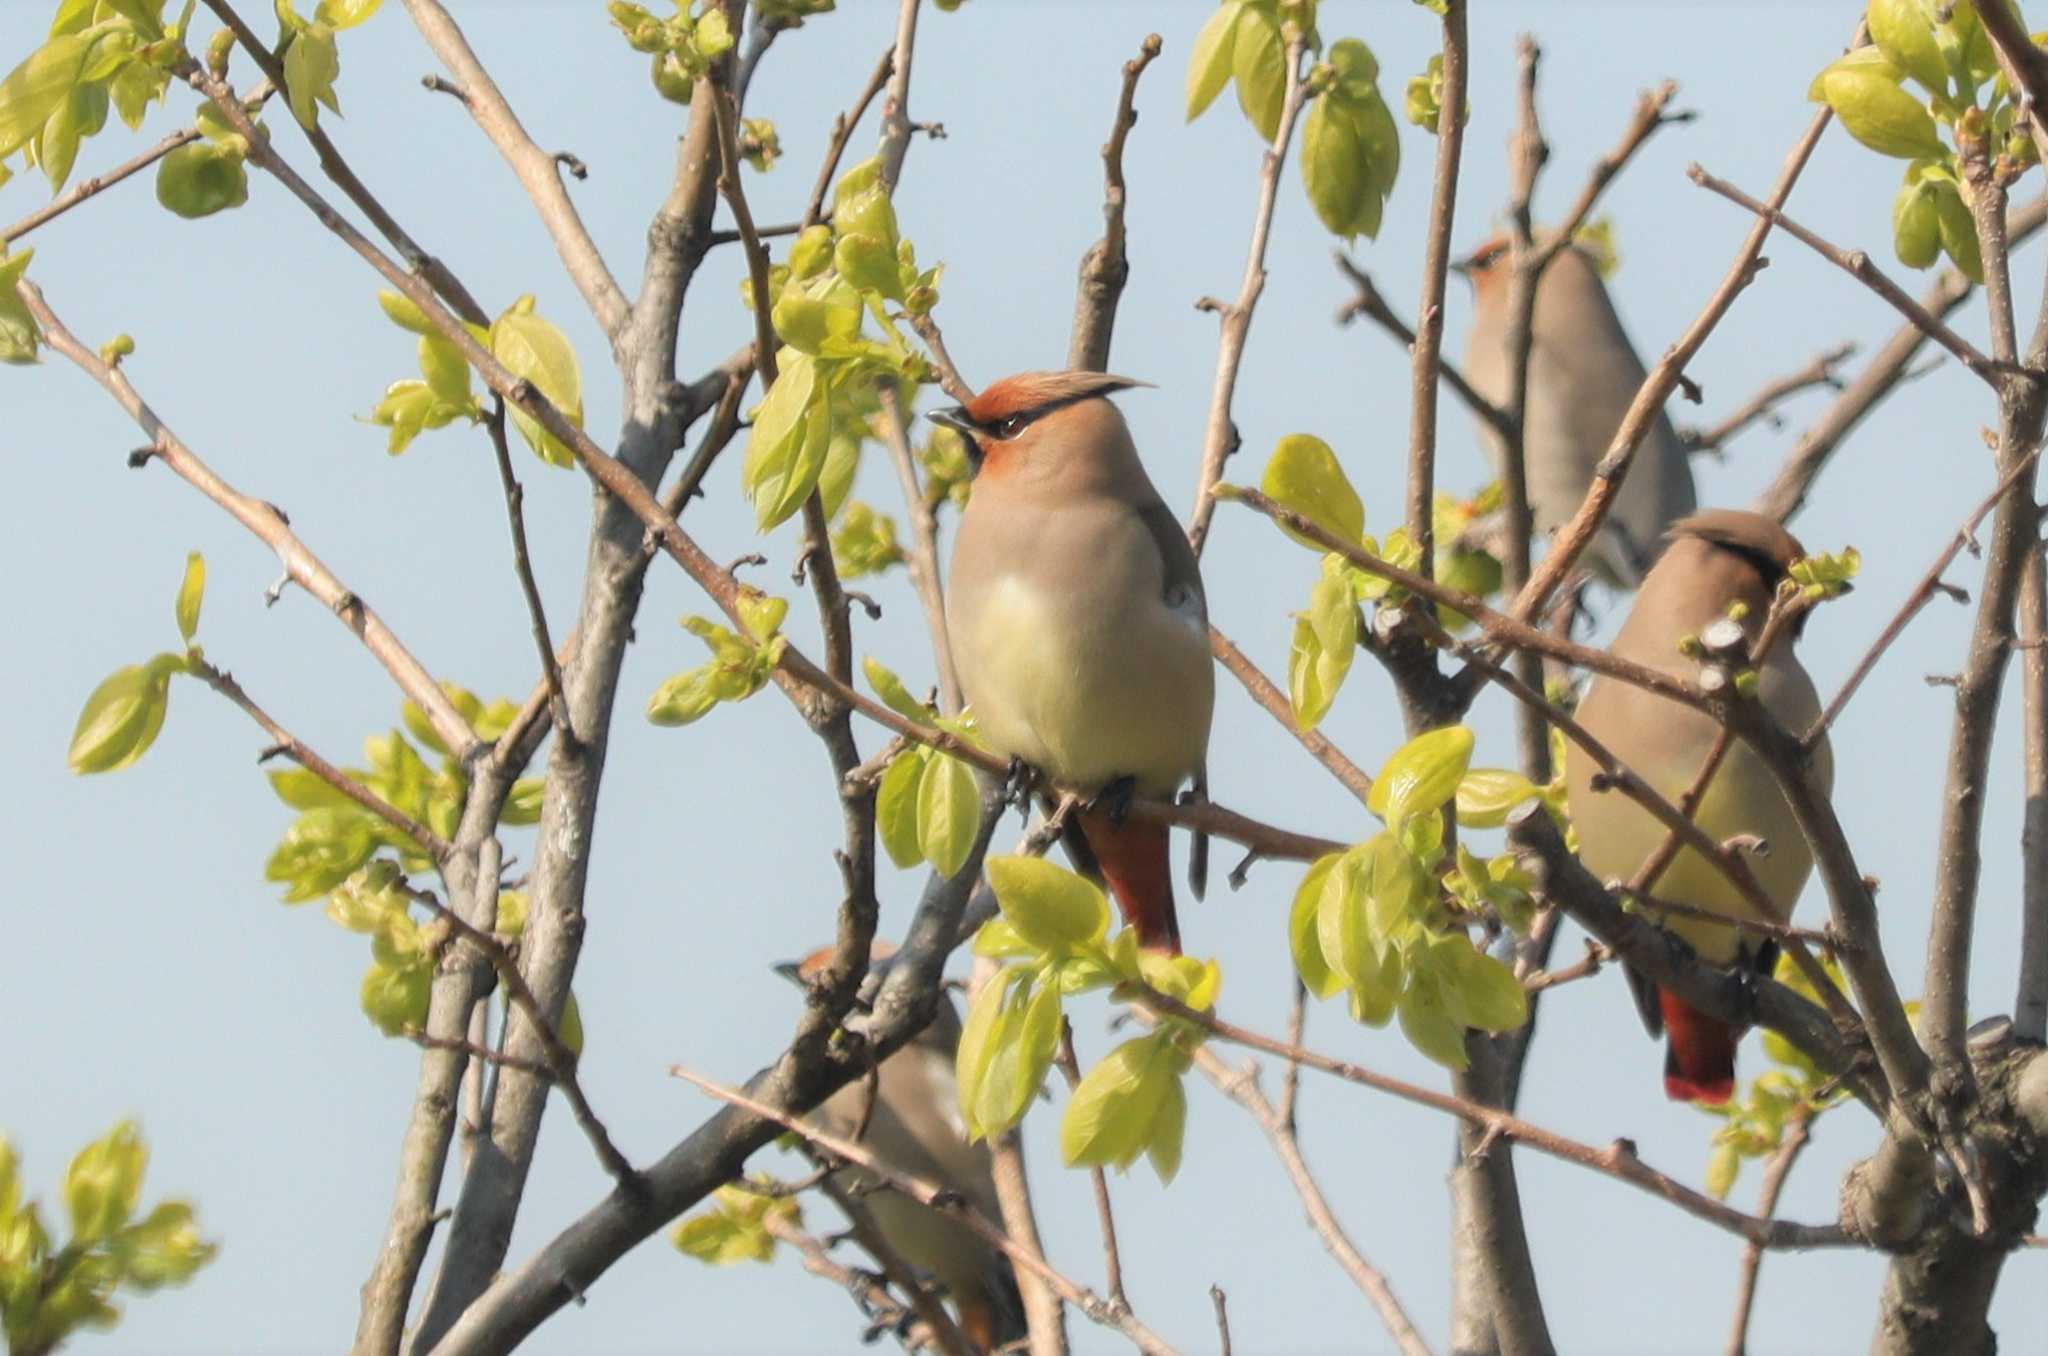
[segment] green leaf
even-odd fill
[[[745,1261],[767,1262],[773,1259],[777,1239],[764,1226],[769,1215],[800,1223],[799,1203],[793,1198],[779,1199],[729,1184],[717,1190],[712,1211],[685,1219],[671,1232],[671,1241],[681,1252],[709,1265],[727,1265]]]
[[[1304,121],[1300,154],[1302,179],[1312,206],[1326,229],[1347,240],[1360,233],[1355,223],[1362,213],[1366,191],[1364,140],[1355,111],[1326,93],[1315,100]]]
[[[194,641],[200,615],[206,578],[206,569],[202,554],[195,551],[189,553],[185,569],[176,600],[175,612],[178,628],[188,647]]]
[[[1321,900],[1331,872],[1342,857],[1343,853],[1330,853],[1312,864],[1298,887],[1290,913],[1289,928],[1290,949],[1302,982],[1317,998],[1327,998],[1345,987],[1344,977],[1332,970],[1322,951],[1318,925]]]
[[[1529,1018],[1526,992],[1510,967],[1474,947],[1466,937],[1456,933],[1439,944],[1439,950],[1451,957],[1458,1017],[1468,1026],[1499,1033],[1521,1027]]]
[[[1240,4],[1230,43],[1233,80],[1241,109],[1263,139],[1270,143],[1276,138],[1283,108],[1288,77],[1286,45],[1275,14],[1254,4]]]
[[[1475,741],[1471,730],[1459,724],[1423,733],[1390,756],[1373,783],[1367,807],[1394,828],[1411,815],[1433,812],[1453,798],[1468,768]]]
[[[1162,1029],[1123,1043],[1091,1069],[1074,1092],[1062,1120],[1060,1141],[1063,1158],[1071,1166],[1129,1166],[1138,1156],[1159,1146],[1155,1166],[1165,1180],[1177,1166],[1186,1104],[1178,1082],[1187,1060],[1174,1046],[1172,1030]]]
[[[1709,1157],[1704,1184],[1707,1192],[1717,1200],[1724,1200],[1738,1178],[1741,1164],[1741,1155],[1733,1143],[1723,1143],[1716,1146]]]
[[[144,1220],[126,1229],[114,1238],[110,1252],[119,1262],[124,1282],[134,1289],[146,1292],[186,1281],[217,1255],[218,1246],[199,1238],[192,1205],[183,1201],[166,1201],[159,1204]]]
[[[1164,1090],[1154,1114],[1151,1137],[1145,1151],[1162,1184],[1169,1184],[1177,1174],[1182,1158],[1187,1108],[1185,1090],[1176,1076],[1165,1083]]]
[[[1419,982],[1419,975],[1418,982],[1412,982],[1399,999],[1398,1011],[1402,1032],[1418,1052],[1452,1071],[1464,1071],[1469,1063],[1464,1026],[1450,1016],[1436,987]]]
[[[786,344],[802,353],[815,356],[831,341],[852,339],[861,330],[862,310],[858,295],[847,286],[823,287],[816,296],[806,289],[794,286],[786,288],[773,306],[771,318],[776,332]],[[887,262],[892,279],[896,270],[892,254]]]
[[[1822,100],[1833,109],[1847,131],[1858,141],[1881,154],[1904,159],[1941,158],[1948,154],[1931,115],[1921,102],[1880,71],[1866,65],[1851,67],[1839,63],[1821,75]]]
[[[90,1245],[110,1236],[130,1219],[138,1202],[148,1155],[133,1121],[121,1121],[108,1134],[81,1149],[70,1164],[63,1183],[63,1193],[71,1224],[73,1245]]]
[[[133,764],[148,750],[161,730],[167,711],[170,674],[183,662],[172,656],[170,665],[160,656],[147,665],[122,667],[100,683],[90,694],[82,710],[69,747],[68,764],[75,773],[86,774],[116,771]]]
[[[1004,1132],[1021,1118],[1040,1089],[1058,1041],[1061,993],[1055,984],[1032,985],[1033,969],[1013,966],[1000,971],[977,992],[959,1041],[957,1064],[962,1114],[971,1138],[982,1139]]]
[[[431,965],[419,964],[393,965],[375,962],[366,973],[360,988],[360,1005],[366,1016],[387,1036],[400,1037],[423,1026],[427,1015],[433,972]]]
[[[1931,185],[1933,201],[1941,246],[1958,269],[1974,282],[1981,284],[1985,278],[1977,232],[1970,208],[1963,203],[1956,185],[1950,182],[1938,181]]]
[[[650,698],[646,713],[649,722],[666,727],[680,727],[693,723],[711,711],[721,699],[715,683],[715,665],[707,664],[676,675],[662,683]]]
[[[1340,577],[1323,577],[1312,588],[1310,610],[1296,621],[1289,658],[1289,701],[1298,725],[1312,730],[1326,715],[1349,670],[1356,647],[1359,622],[1357,608],[1348,583]]]
[[[354,27],[370,19],[381,6],[383,0],[320,0],[315,11],[315,22],[326,24],[338,31]]]
[[[920,725],[932,725],[933,712],[914,698],[896,674],[871,656],[863,658],[863,672],[870,686],[887,706],[905,719]]]
[[[933,756],[921,747],[904,749],[890,764],[876,790],[876,828],[885,850],[899,870],[918,866],[925,858],[917,830],[918,793],[926,759]]]
[[[1111,915],[1104,893],[1087,879],[1035,856],[993,856],[985,859],[984,870],[1004,917],[1020,937],[1040,951],[1062,956],[1077,948],[1102,941],[1107,935]]]
[[[333,85],[339,73],[338,49],[331,24],[315,21],[296,34],[284,56],[284,70],[290,107],[302,126],[310,130],[317,126],[318,104],[340,113]]]
[[[401,293],[387,289],[380,289],[376,295],[379,305],[389,319],[402,328],[420,335],[439,334],[434,324],[412,300]]]
[[[916,816],[918,838],[923,855],[939,873],[950,878],[963,868],[980,825],[980,800],[972,771],[957,759],[936,752],[928,759],[919,783]]]
[[[24,276],[35,251],[29,249],[15,255],[0,257],[0,361],[16,365],[28,365],[38,361],[39,329],[17,291],[17,285]]]
[[[473,408],[475,403],[472,391],[470,365],[456,344],[438,332],[421,334],[417,345],[419,367],[427,387],[439,401],[462,408]]]
[[[308,810],[328,806],[353,805],[352,801],[317,775],[302,767],[270,771],[267,775],[275,794],[287,805],[295,809]]]
[[[559,329],[533,312],[533,299],[526,295],[495,320],[490,331],[490,350],[512,374],[532,384],[571,425],[581,429],[583,421],[580,368],[572,345]],[[514,405],[510,411],[516,427],[536,454],[550,464],[567,468],[576,464],[573,452],[525,411]]]
[[[1946,94],[1948,87],[1948,69],[1935,38],[1932,12],[1925,0],[1869,0],[1866,13],[1871,40],[1893,64],[1905,70],[1932,93]]]
[[[1940,215],[1936,206],[1931,184],[1917,180],[1909,174],[1908,182],[1901,187],[1894,199],[1892,220],[1893,224],[1895,253],[1900,262],[1911,269],[1929,268],[1941,254]]]
[[[288,886],[283,903],[302,903],[326,894],[346,881],[376,851],[375,827],[365,812],[352,805],[320,807],[303,813],[288,829],[265,866],[265,879]]]
[[[37,160],[44,171],[54,194],[62,189],[69,177],[81,141],[103,129],[109,105],[108,91],[104,84],[79,84],[69,92],[45,124],[38,142]]]
[[[758,527],[765,532],[796,512],[816,485],[830,441],[829,390],[811,356],[784,349],[777,379],[757,410],[742,469],[742,484],[754,505]]]
[[[239,137],[228,143],[193,142],[168,153],[159,164],[155,193],[160,204],[181,218],[198,219],[243,205],[247,200],[249,182]]]
[[[1210,16],[1199,31],[1191,50],[1186,80],[1186,120],[1191,122],[1207,108],[1230,80],[1233,67],[1233,39],[1241,5],[1235,0],[1226,0]]]
[[[1364,506],[1330,447],[1320,439],[1308,434],[1292,434],[1280,440],[1261,477],[1261,489],[1270,499],[1306,516],[1343,541],[1353,544],[1362,538],[1365,521]],[[1319,544],[1290,531],[1289,535],[1312,549],[1323,550]]]
[[[9,156],[36,137],[79,80],[89,48],[88,42],[76,33],[56,37],[28,57],[0,83],[0,156]]]
[[[1482,768],[1469,770],[1459,782],[1455,797],[1457,822],[1461,827],[1486,829],[1501,827],[1512,810],[1524,802],[1540,795],[1542,791],[1520,772],[1506,769]]]

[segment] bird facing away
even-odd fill
[[[864,1079],[843,1087],[813,1113],[811,1119],[828,1132],[852,1140],[866,1118],[865,1146],[895,1169],[957,1193],[990,1222],[1002,1221],[987,1144],[969,1142],[959,1106],[955,1059],[962,1024],[951,1000],[943,997],[933,1022],[918,1036],[880,1064],[871,1101]],[[1011,1262],[958,1220],[890,1190],[875,1190],[862,1198],[878,1230],[907,1263],[938,1277],[953,1302],[963,1334],[984,1355],[1027,1334],[1026,1319]],[[807,987],[828,965],[834,949],[827,945],[798,962],[775,967],[786,977]],[[871,1002],[896,948],[878,938],[871,947],[872,966],[861,993]],[[850,1188],[870,1182],[869,1175],[849,1166],[835,1177]]]
[[[1537,280],[1525,406],[1524,452],[1534,534],[1547,535],[1568,521],[1585,498],[1599,464],[1646,375],[1590,255],[1575,244],[1560,251]],[[1632,589],[1654,561],[1668,526],[1695,510],[1696,494],[1687,453],[1661,410],[1632,461],[1600,532],[1582,557],[1589,568],[1611,586]],[[1465,375],[1475,391],[1499,406],[1508,400],[1509,247],[1505,237],[1494,237],[1457,266],[1474,287],[1475,313],[1467,342]],[[1494,429],[1481,420],[1479,429],[1497,473],[1504,474],[1506,448]]]
[[[1696,677],[1697,665],[1680,654],[1679,641],[1727,617],[1731,602],[1746,605],[1741,625],[1752,648],[1765,621],[1775,589],[1804,549],[1774,520],[1739,510],[1708,510],[1673,524],[1666,550],[1645,579],[1611,650],[1614,655],[1678,677]],[[1576,714],[1583,727],[1654,789],[1675,803],[1692,784],[1722,728],[1711,716],[1612,677],[1596,676]],[[1812,852],[1774,778],[1756,753],[1739,739],[1732,744],[1700,801],[1694,820],[1716,842],[1751,834],[1767,840],[1769,854],[1747,858],[1773,910],[1765,922],[1786,923],[1812,867]],[[1723,1103],[1733,1092],[1735,1047],[1741,1030],[1699,1012],[1630,972],[1648,1029],[1668,1034],[1665,1090],[1675,1100]],[[1569,805],[1585,865],[1603,880],[1630,879],[1662,842],[1667,831],[1649,812],[1616,791],[1594,791],[1595,760],[1573,743],[1566,756]],[[1758,669],[1758,699],[1781,726],[1801,735],[1813,726],[1821,710],[1814,684],[1784,634]],[[1651,896],[1730,917],[1758,920],[1758,914],[1721,872],[1689,847],[1648,888]],[[1758,933],[1673,913],[1661,919],[1710,964],[1768,967],[1775,949]],[[1822,797],[1833,788],[1832,754],[1825,736],[1814,747],[1805,774]]]
[[[978,469],[955,541],[946,611],[959,684],[989,746],[1081,791],[1127,789],[1148,797],[1170,797],[1191,777],[1202,788],[1215,689],[1205,599],[1195,554],[1144,470],[1124,418],[1106,396],[1139,383],[1090,371],[1022,373],[991,385],[967,406],[930,416],[966,434]],[[1100,803],[1079,816],[1083,837],[1141,946],[1180,951],[1166,825],[1124,818],[1117,806]],[[1198,838],[1190,875],[1201,894],[1204,851]]]

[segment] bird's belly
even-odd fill
[[[1061,782],[1095,788],[1127,775],[1147,794],[1168,793],[1196,771],[1204,758],[1213,702],[1213,670],[1206,637],[1196,623],[1147,598],[1141,607],[1113,597],[1046,598],[1012,575],[998,581],[970,615],[977,632],[959,652],[974,654],[977,663],[961,665],[960,681],[983,734],[996,750],[1038,766]]]

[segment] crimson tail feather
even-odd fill
[[[1666,991],[1660,991],[1659,997],[1667,1038],[1665,1089],[1671,1100],[1721,1105],[1733,1096],[1736,1047],[1742,1029],[1698,1011]]]
[[[1099,808],[1085,812],[1080,818],[1081,828],[1128,926],[1134,929],[1141,947],[1179,955],[1181,944],[1172,885],[1168,827],[1164,824],[1131,818],[1118,825],[1110,810]]]

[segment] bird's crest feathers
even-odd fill
[[[1673,539],[1689,536],[1720,546],[1752,560],[1770,585],[1785,577],[1792,562],[1807,554],[1800,542],[1778,522],[1762,515],[1735,509],[1709,509],[1675,521],[1666,534]]]
[[[799,961],[796,968],[797,976],[805,982],[813,981],[826,969],[835,953],[837,944],[827,944],[810,953]],[[870,944],[870,970],[878,968],[895,955],[897,948],[893,943],[881,938],[874,938]]]
[[[1096,372],[1072,370],[1017,373],[990,385],[962,410],[968,421],[989,428],[1010,417],[1044,414],[1057,407],[1127,389],[1151,385],[1137,379]]]

